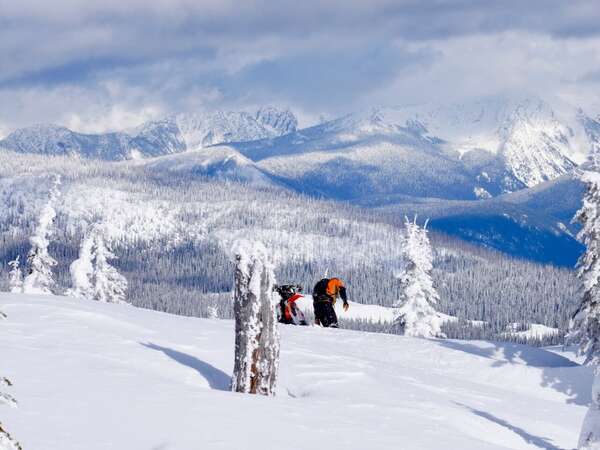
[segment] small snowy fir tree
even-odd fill
[[[433,257],[431,247],[427,234],[426,223],[423,228],[416,224],[416,216],[414,221],[405,220],[405,228],[403,240],[403,251],[404,267],[401,273],[397,276],[400,280],[401,289],[400,298],[395,305],[398,308],[393,326],[396,332],[409,336],[424,337],[445,337],[441,331],[441,318],[435,309],[439,296],[433,285],[431,274]]]
[[[215,319],[219,319],[219,315],[217,307],[212,305],[207,307],[207,318],[215,320]]]
[[[8,262],[11,269],[9,273],[9,291],[12,293],[21,293],[23,290],[23,279],[22,272],[20,266],[20,257],[18,254],[15,260]]]
[[[279,356],[279,333],[276,314],[276,302],[273,292],[275,281],[273,267],[266,249],[261,243],[242,241],[234,245],[235,263],[234,298],[235,330],[235,354],[234,369],[231,389],[236,392],[264,395],[274,395],[278,372]]]
[[[92,229],[93,243],[93,299],[101,302],[114,303],[126,303],[126,293],[128,284],[126,278],[119,273],[115,267],[110,264],[109,260],[116,258],[106,243],[104,237],[103,227],[97,226]]]
[[[41,211],[38,224],[34,234],[30,239],[31,249],[28,255],[27,261],[28,265],[28,273],[23,282],[23,292],[33,294],[52,294],[51,290],[54,285],[54,280],[52,270],[57,263],[48,252],[49,242],[52,232],[52,225],[56,216],[54,206],[60,194],[59,187],[61,183],[59,176],[56,176],[49,195],[49,200]]]
[[[570,322],[570,331],[567,337],[567,342],[579,345],[579,353],[586,358],[584,363],[595,366],[595,376],[592,391],[592,401],[581,430],[578,449],[600,450],[600,301],[600,174],[595,172],[584,172],[581,177],[587,188],[581,209],[575,214],[574,221],[580,222],[582,226],[577,238],[586,246],[586,250],[579,260],[577,274],[582,283],[582,299]]]
[[[6,431],[0,422],[0,450],[23,450],[19,443],[15,441],[13,437]],[[10,395],[4,392],[4,388],[10,388],[13,384],[6,378],[0,376],[0,405],[7,405],[11,407],[16,407],[18,402]],[[0,319],[6,318],[6,315],[0,311]]]
[[[72,283],[72,288],[67,291],[67,295],[77,298],[91,300],[94,298],[94,291],[93,284],[94,268],[92,263],[94,246],[94,237],[92,233],[88,232],[84,237],[81,243],[78,258],[70,266],[70,272]]]

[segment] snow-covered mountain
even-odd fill
[[[264,171],[298,191],[338,199],[363,202],[399,196],[457,199],[483,199],[533,186],[566,173],[600,150],[600,121],[587,115],[582,110],[562,105],[555,109],[539,98],[498,96],[462,104],[405,106],[394,108],[379,108],[352,114],[308,128],[297,130],[298,123],[291,111],[265,107],[253,114],[242,112],[222,112],[175,115],[162,120],[148,122],[133,130],[97,135],[81,134],[58,126],[35,126],[15,131],[0,143],[0,147],[23,153],[70,155],[111,160],[155,157],[229,143]]]
[[[534,97],[517,98],[502,96],[498,96],[468,103],[439,106],[428,105],[387,110],[385,114],[388,120],[396,123],[417,124],[422,126],[424,132],[442,141],[441,146],[456,152],[462,156],[476,150],[483,150],[500,156],[514,177],[528,187],[556,177],[570,170],[575,164],[583,162],[591,149],[588,142],[587,147],[580,144],[587,139],[585,121],[596,123],[592,119],[588,118],[579,110],[567,107],[565,112],[560,114],[544,101]]]
[[[161,120],[147,122],[132,130],[101,134],[85,134],[72,131],[64,127],[49,125],[38,125],[16,130],[0,141],[0,146],[16,152],[55,155],[71,155],[89,158],[111,160],[121,160],[153,157],[195,149],[217,144],[277,137],[296,130],[297,120],[289,110],[282,111],[269,107],[261,109],[253,115],[245,112],[218,112],[201,114],[181,114]]]
[[[593,370],[571,361],[572,354],[515,344],[479,341],[429,340],[390,335],[305,327],[281,326],[280,374],[275,399],[228,392],[234,354],[234,322],[176,316],[126,306],[56,297],[1,293],[0,308],[8,317],[0,326],[3,373],[15,384],[11,390],[20,403],[18,408],[3,408],[2,423],[26,449],[62,450],[131,449],[158,449],[183,450],[207,448],[276,450],[393,448],[485,450],[574,448],[590,397]]]
[[[281,111],[272,107],[266,107],[258,110],[255,115],[244,112],[220,112],[205,114],[179,114],[170,119],[177,125],[188,150],[224,143],[250,141],[278,137],[295,131],[298,123],[296,117],[288,110]]]
[[[285,179],[299,190],[345,200],[381,199],[400,195],[416,197],[436,197],[450,199],[482,199],[533,186],[567,173],[593,153],[597,153],[600,140],[600,123],[577,109],[568,107],[553,109],[548,103],[536,98],[520,98],[496,97],[465,104],[414,106],[376,109],[351,115],[269,140],[236,144],[239,150],[266,170]]]

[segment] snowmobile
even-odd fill
[[[274,291],[278,292],[281,298],[278,310],[278,321],[283,324],[304,325],[308,325],[303,312],[298,307],[295,302],[304,297],[301,293],[302,291],[302,286],[298,285],[281,285],[274,287]]]

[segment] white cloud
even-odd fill
[[[587,86],[577,80],[585,74],[600,66],[600,55],[597,51],[600,46],[600,38],[592,37],[581,39],[557,39],[540,33],[507,32],[489,35],[476,35],[412,44],[417,47],[427,46],[438,55],[430,65],[413,70],[400,71],[393,84],[372,92],[364,102],[387,103],[410,103],[432,101],[455,101],[503,93],[531,93],[546,98],[554,97],[585,108],[591,108],[596,101],[597,95],[590,95],[599,85]]]
[[[593,0],[532,0],[525,2],[514,0],[452,0],[446,1],[388,0],[274,1],[192,0],[56,0],[52,2],[0,0],[0,58],[5,62],[0,73],[0,125],[9,129],[37,122],[56,122],[85,131],[98,131],[129,126],[178,111],[249,108],[262,104],[289,106],[298,111],[303,123],[313,123],[321,114],[332,115],[375,104],[399,104],[490,95],[507,90],[535,92],[543,96],[551,95],[588,108],[598,108],[597,95],[600,79],[600,26],[600,9]]]

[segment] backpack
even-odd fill
[[[327,287],[330,280],[331,279],[325,278],[319,281],[314,287],[313,292],[313,297],[317,298],[318,297],[327,296]]]
[[[302,291],[302,286],[298,285],[281,285],[279,286],[274,286],[274,290],[279,293],[279,294],[283,300],[287,300],[296,294]]]

